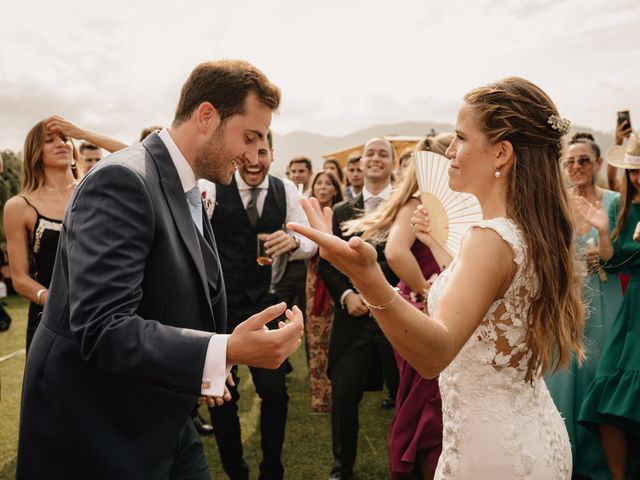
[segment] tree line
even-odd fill
[[[18,193],[21,189],[22,175],[22,157],[21,153],[16,153],[11,150],[7,149],[0,152],[0,154],[4,168],[0,177],[0,242],[6,242],[6,237],[3,222],[3,209],[7,200]]]

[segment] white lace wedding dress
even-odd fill
[[[541,375],[536,375],[533,384],[525,379],[530,353],[525,343],[525,338],[528,321],[524,313],[532,298],[531,287],[537,282],[524,266],[526,253],[520,232],[514,223],[504,218],[482,221],[478,226],[495,230],[512,248],[517,269],[511,285],[503,297],[492,304],[484,319],[452,362],[439,376],[443,415],[443,448],[435,476],[436,480],[463,479],[487,479],[496,480],[533,479],[537,480],[570,479],[572,463],[570,444],[564,423],[550,396]],[[442,273],[431,289],[428,301],[429,312],[434,312],[440,295],[455,265],[455,261]]]

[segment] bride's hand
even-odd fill
[[[413,231],[413,232],[417,239],[430,248],[434,246],[435,240],[430,233],[431,229],[430,226],[430,218],[427,209],[422,205],[418,205],[410,221]]]
[[[633,235],[633,239],[637,242],[640,242],[640,222],[638,222],[638,224],[636,226],[635,231]]]
[[[367,281],[369,276],[377,269],[377,253],[374,247],[358,237],[353,237],[347,242],[332,234],[332,211],[329,207],[325,207],[323,212],[316,198],[307,199],[303,198],[300,202],[309,221],[309,227],[294,223],[287,224],[287,228],[295,232],[302,234],[318,244],[320,256],[325,259],[353,280],[355,284]]]

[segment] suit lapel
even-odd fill
[[[179,177],[172,160],[164,144],[157,134],[151,134],[142,143],[151,155],[160,174],[162,189],[172,216],[178,231],[193,261],[202,284],[210,310],[213,314],[208,284],[207,271],[205,267],[203,255],[198,237],[197,229],[193,221]],[[214,264],[218,270],[218,263],[212,263],[212,270]],[[203,224],[208,224],[208,221],[203,221]],[[205,213],[203,220],[207,218]]]
[[[342,215],[337,219],[341,228],[342,228],[342,223],[353,219],[359,216],[364,215],[364,203],[362,193],[356,197],[346,202],[342,211]],[[342,237],[346,240],[351,237]]]
[[[203,236],[197,234],[200,239],[202,236],[205,241],[202,246],[203,256],[206,265],[210,265],[212,267],[207,269],[207,276],[209,283],[214,290],[219,290],[218,283],[221,270],[221,265],[219,261],[217,249],[211,225],[205,210],[203,209]]]
[[[352,205],[354,209],[364,211],[364,202],[363,195],[361,192],[359,195],[352,200]]]

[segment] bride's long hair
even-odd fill
[[[513,145],[515,160],[507,182],[507,216],[515,222],[522,233],[527,249],[528,267],[534,272],[537,283],[529,313],[530,322],[527,333],[526,342],[532,354],[527,373],[527,380],[532,380],[540,371],[567,367],[574,352],[579,363],[584,357],[582,343],[585,309],[582,297],[582,276],[574,250],[573,238],[574,230],[566,192],[563,183],[559,160],[562,153],[562,133],[549,123],[550,116],[559,116],[556,107],[546,93],[529,81],[516,77],[510,77],[491,85],[472,90],[464,98],[465,103],[470,106],[478,117],[478,124],[491,144],[507,140]]]

